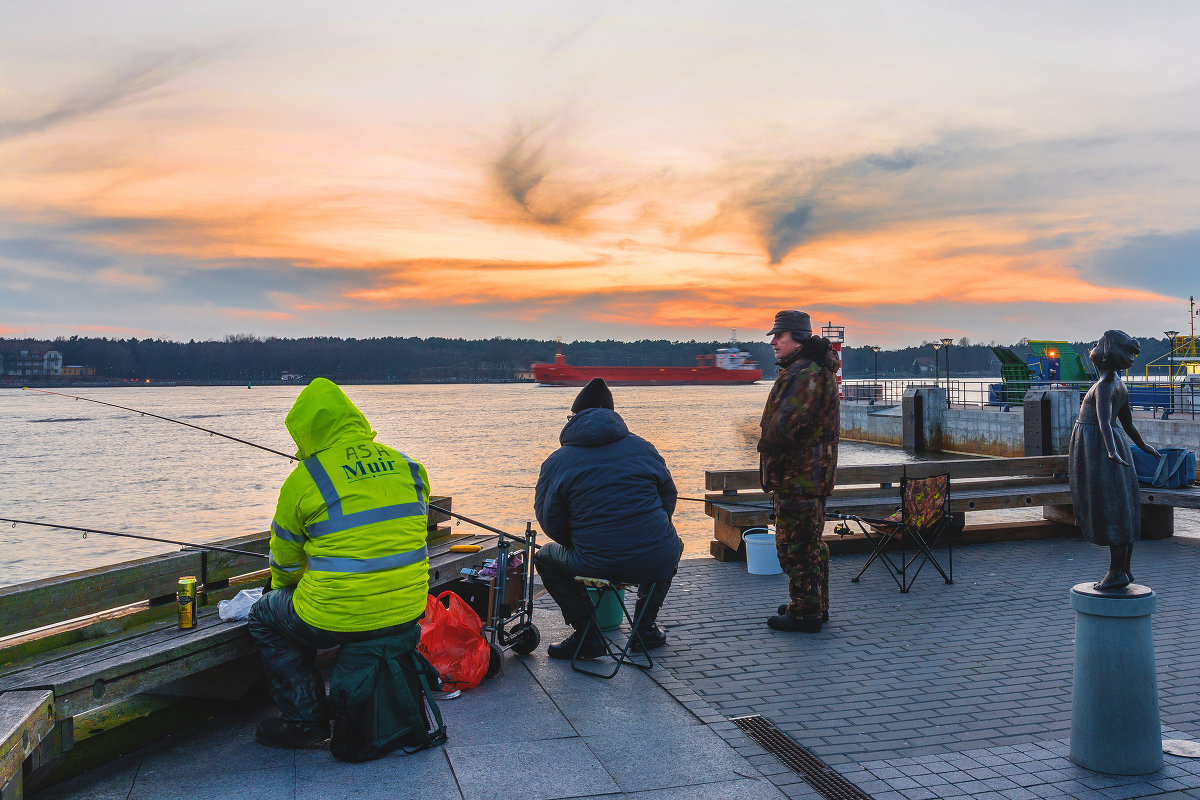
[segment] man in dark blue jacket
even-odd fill
[[[639,632],[647,648],[665,645],[666,636],[655,623],[684,548],[671,520],[677,498],[676,487],[662,457],[648,441],[630,433],[624,421],[613,409],[612,394],[602,379],[594,378],[576,397],[568,423],[559,435],[561,447],[542,464],[535,495],[535,512],[541,528],[552,541],[539,550],[534,560],[545,587],[561,609],[566,622],[576,630],[566,640],[547,649],[551,658],[571,659],[589,617],[590,599],[574,576],[595,577],[639,585],[635,616],[645,608]],[[596,658],[606,651],[598,633],[593,631],[580,649],[580,657]]]

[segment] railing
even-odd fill
[[[1084,395],[1092,382],[1010,381],[1004,384],[998,379],[979,378],[951,379],[906,378],[902,379],[858,379],[844,380],[842,386],[843,400],[885,406],[900,405],[905,391],[910,387],[937,386],[947,389],[949,404],[954,407],[990,407],[1005,411],[1021,410],[1026,393],[1030,390],[1076,388]],[[1132,379],[1126,379],[1131,408],[1152,412],[1152,416],[1166,418],[1186,416],[1194,420],[1200,415],[1200,382]]]

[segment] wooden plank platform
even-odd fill
[[[5,793],[0,800],[22,795],[22,774],[49,764],[74,745],[74,719],[160,692],[182,697],[227,697],[241,694],[261,670],[246,621],[220,621],[216,601],[267,581],[266,559],[253,554],[268,552],[268,532],[210,543],[248,552],[244,554],[189,549],[0,589],[0,732],[5,735],[0,753],[0,785]],[[445,514],[431,511],[428,537],[430,586],[432,590],[459,578],[462,568],[475,567],[497,554],[496,536],[452,533]],[[178,629],[174,600],[179,576],[195,575],[200,583],[196,627]],[[449,547],[460,543],[480,546],[475,553],[451,553]],[[448,509],[451,498],[439,497],[434,500]]]

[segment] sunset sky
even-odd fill
[[[1011,343],[1021,337],[1086,340],[1113,326],[1144,337],[1187,328],[1188,299],[1200,287],[1200,2],[754,2],[267,2],[259,0],[195,3],[2,0],[0,4],[0,335],[220,338],[228,334],[664,339],[761,339],[776,309],[797,308],[847,327],[847,344],[908,345],[945,336]]]

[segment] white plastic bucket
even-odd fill
[[[743,533],[747,563],[747,569],[750,574],[765,575],[771,575],[783,573],[778,557],[776,546],[775,533],[765,528],[752,528]]]

